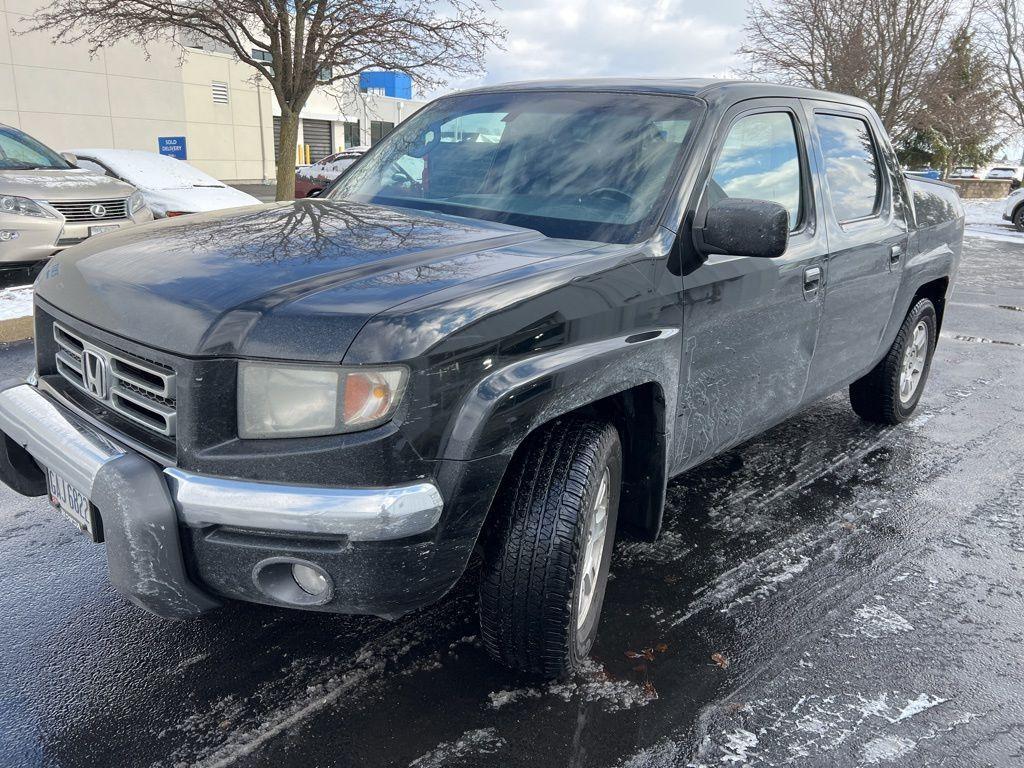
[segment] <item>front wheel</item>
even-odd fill
[[[603,602],[617,518],[622,472],[622,452],[617,430],[610,424],[570,417],[543,428],[515,458],[497,500],[500,523],[485,552],[479,604],[482,641],[492,656],[507,667],[549,678],[561,678],[577,670],[594,643]]]
[[[1020,205],[1013,213],[1012,222],[1018,231],[1024,231],[1024,205]]]
[[[886,355],[868,374],[850,385],[849,394],[853,410],[865,420],[888,424],[898,424],[910,417],[918,404],[927,378],[937,337],[937,316],[933,303],[927,299],[919,299],[909,311],[894,341]]]

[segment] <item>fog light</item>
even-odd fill
[[[322,572],[316,569],[306,565],[295,563],[291,567],[293,577],[298,586],[305,592],[314,597],[322,595],[326,592],[329,586],[329,582]]]
[[[5,242],[15,240],[19,237],[19,232],[11,230],[0,230],[0,242]]]

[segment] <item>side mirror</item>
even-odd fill
[[[722,200],[716,203],[708,210],[704,227],[695,231],[698,248],[704,254],[723,254],[769,258],[779,256],[786,252],[789,230],[789,214],[784,206],[770,201],[736,198]]]
[[[73,166],[77,167],[78,163],[78,159],[76,155],[70,152],[61,152],[61,157]]]
[[[313,198],[322,196],[323,190],[319,189],[315,189],[310,191],[307,195],[308,198]]]

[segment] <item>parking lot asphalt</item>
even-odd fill
[[[856,418],[843,395],[832,396],[779,427],[671,481],[664,536],[657,543],[618,542],[600,635],[588,669],[574,680],[545,685],[504,672],[489,661],[479,642],[471,575],[439,604],[396,622],[232,605],[196,622],[172,623],[142,614],[108,585],[104,554],[40,501],[0,489],[0,637],[0,766],[337,766],[610,766],[635,768],[726,765],[935,766],[1016,766],[1024,763],[1024,261],[1024,245],[970,238],[919,413],[897,428],[867,425]],[[2,375],[26,375],[32,350],[25,344],[0,349]]]

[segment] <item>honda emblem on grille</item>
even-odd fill
[[[97,203],[91,205],[89,210],[93,217],[99,219],[103,218],[106,214],[107,210],[104,205]]]
[[[106,360],[94,351],[86,349],[82,356],[84,380],[87,390],[95,397],[102,400],[106,398],[108,385],[108,369]]]

